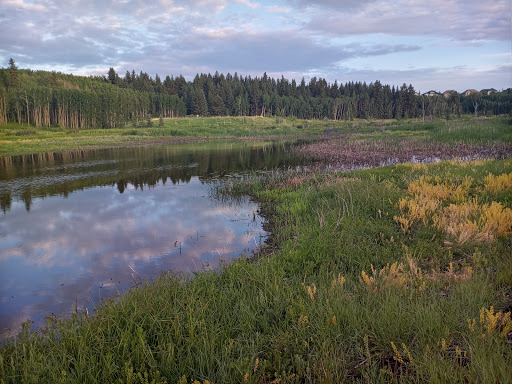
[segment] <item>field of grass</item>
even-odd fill
[[[226,197],[249,193],[260,201],[274,232],[267,250],[254,260],[239,259],[217,272],[202,272],[189,277],[164,275],[158,280],[104,303],[94,316],[76,315],[67,321],[48,320],[48,328],[36,334],[26,328],[17,340],[0,349],[0,379],[6,383],[82,383],[86,382],[125,383],[220,383],[449,382],[512,383],[512,317],[512,263],[510,244],[512,217],[512,160],[451,161],[432,164],[406,164],[342,173],[337,172],[283,173],[264,178],[256,176],[220,187],[218,194]]]
[[[349,140],[356,141],[362,139],[368,140],[399,139],[420,140],[444,143],[452,145],[456,143],[483,145],[494,143],[512,143],[512,120],[509,116],[482,118],[475,119],[469,116],[465,116],[461,118],[450,120],[440,120],[432,122],[427,121],[423,122],[416,120],[386,121],[379,121],[371,123],[361,124],[354,123],[353,128],[346,131],[353,134]]]
[[[164,127],[159,127],[159,121],[153,121],[153,127],[133,126],[129,123],[125,128],[112,129],[62,130],[58,127],[42,128],[29,127],[12,123],[0,127],[0,156],[56,151],[68,149],[160,144],[177,144],[185,142],[193,142],[199,139],[215,139],[272,136],[299,136],[323,132],[326,128],[343,126],[347,123],[318,120],[305,121],[292,118],[229,117],[231,118],[196,118],[164,119]]]
[[[512,143],[512,130],[511,119],[506,117],[485,118],[475,119],[467,117],[455,120],[428,122],[423,123],[416,120],[350,121],[304,120],[276,117],[269,118],[253,117],[220,117],[218,118],[193,118],[165,119],[163,128],[159,126],[159,120],[153,121],[153,127],[143,127],[141,122],[136,127],[129,123],[126,127],[115,129],[93,129],[70,131],[56,127],[40,128],[12,123],[0,127],[0,156],[26,154],[75,149],[140,145],[173,144],[196,141],[202,139],[245,138],[269,136],[276,137],[293,137],[323,133],[326,129],[334,131],[330,136],[336,137],[340,134],[350,134],[348,140],[385,141],[412,140],[441,142],[451,145],[458,143],[487,145],[493,142]]]
[[[438,141],[450,144],[457,142],[473,144],[488,144],[494,142],[512,143],[512,118],[508,117],[499,117],[497,118],[486,118],[478,119],[454,120],[447,122],[445,127],[438,126],[430,131],[430,139],[433,141]]]

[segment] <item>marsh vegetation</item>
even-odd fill
[[[328,163],[344,170],[286,168],[278,172],[248,174],[217,186],[216,194],[228,197],[249,195],[258,201],[273,235],[255,258],[241,257],[217,271],[202,271],[188,277],[167,273],[114,299],[101,302],[94,317],[76,313],[69,320],[48,319],[46,326],[35,332],[26,325],[18,338],[3,346],[0,353],[0,376],[6,382],[61,382],[199,383],[411,382],[511,382],[512,355],[512,260],[509,255],[512,220],[512,161],[510,157],[510,121],[503,118],[427,124],[406,122],[350,123],[327,133],[327,140],[305,146],[302,150],[315,157],[327,157]],[[380,162],[380,151],[401,163],[367,169],[355,169],[373,162],[353,163],[353,156]],[[423,158],[406,158],[419,153],[442,161],[422,163]],[[344,169],[344,159],[351,161]]]

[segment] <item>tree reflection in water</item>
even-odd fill
[[[249,254],[256,249],[266,234],[262,227],[262,219],[257,215],[258,205],[248,199],[218,200],[210,195],[217,179],[250,172],[295,166],[299,160],[290,155],[288,146],[281,143],[214,143],[205,145],[170,147],[147,147],[58,153],[0,159],[0,195],[3,212],[0,221],[0,269],[2,273],[0,284],[0,329],[15,328],[29,318],[41,324],[47,313],[61,314],[69,313],[76,302],[79,308],[88,307],[89,311],[102,299],[127,290],[134,285],[131,269],[148,281],[167,269],[183,273],[218,267],[222,261],[228,261],[244,253]]]

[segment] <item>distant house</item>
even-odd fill
[[[497,92],[497,90],[493,88],[489,89],[483,89],[480,91],[482,94],[483,95],[490,95],[492,93]]]
[[[454,90],[446,90],[446,91],[442,93],[442,95],[444,98],[448,98],[451,94],[456,94],[458,93]]]
[[[442,94],[438,92],[433,90],[431,90],[422,94],[425,96],[439,96]]]
[[[464,96],[468,96],[472,94],[478,93],[478,91],[474,89],[467,89],[467,90],[463,92]]]

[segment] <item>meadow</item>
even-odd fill
[[[366,142],[386,141],[396,143],[400,140],[430,141],[453,145],[458,143],[487,145],[491,143],[512,143],[512,128],[509,117],[494,117],[475,119],[468,117],[452,120],[440,120],[432,122],[411,119],[403,120],[344,120],[340,121],[324,120],[303,120],[286,117],[213,117],[211,118],[187,118],[163,119],[163,127],[158,120],[151,120],[152,127],[148,127],[147,121],[127,124],[124,128],[108,129],[80,129],[72,130],[54,126],[47,128],[38,128],[24,124],[9,123],[0,127],[0,156],[27,154],[75,149],[100,148],[141,145],[179,144],[189,142],[230,139],[246,140],[254,138],[290,138],[325,135],[331,138],[339,138],[349,134],[348,142],[356,142],[362,140]]]
[[[158,120],[151,120],[152,127],[148,127],[147,121],[127,125],[123,128],[113,129],[89,129],[71,130],[57,127],[41,128],[11,123],[0,127],[0,156],[14,155],[74,149],[144,145],[177,144],[210,140],[235,139],[245,139],[271,137],[275,138],[290,137],[321,133],[324,129],[334,126],[341,127],[344,123],[319,120],[300,120],[293,118],[232,117],[220,118],[191,118],[163,119],[163,127]]]
[[[450,382],[512,383],[512,260],[511,256],[512,196],[512,159],[447,160],[429,164],[407,162],[388,166],[343,172],[321,170],[278,172],[266,176],[254,175],[218,187],[218,198],[233,198],[247,194],[258,200],[273,234],[256,258],[243,257],[215,272],[201,272],[188,277],[163,272],[161,277],[122,296],[105,301],[93,314],[75,314],[69,319],[48,318],[46,327],[34,333],[27,323],[17,339],[4,345],[0,351],[0,378],[4,383],[83,382],[127,383],[318,383],[351,382],[369,383]],[[362,140],[355,135],[366,135],[367,140],[406,140],[471,145],[510,145],[510,120],[490,119],[468,124],[471,135],[464,134],[462,122],[411,123],[385,122],[345,126],[333,136],[348,134],[346,140]],[[267,130],[250,131],[251,137]],[[323,126],[307,128],[323,132]]]

